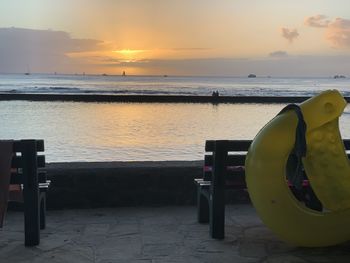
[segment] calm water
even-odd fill
[[[280,111],[284,104],[226,104],[214,105],[210,104],[112,103],[39,102],[19,101],[0,101],[0,108],[0,139],[10,139],[39,138],[45,140],[47,162],[68,161],[124,161],[147,160],[198,160],[203,158],[204,142],[208,139],[252,139],[262,126]],[[210,95],[212,90],[219,90],[221,94],[260,95],[310,95],[329,88],[339,88],[344,95],[349,95],[349,80],[319,79],[288,79],[258,78],[254,79],[240,78],[206,78],[120,77],[33,75],[28,76],[16,75],[0,75],[0,92],[83,93],[160,94],[185,94]],[[341,119],[341,131],[344,138],[350,138],[350,109],[347,108]]]
[[[278,112],[285,105],[249,104],[223,104],[215,106],[208,104],[166,104],[92,103],[35,102],[17,101],[0,102],[1,120],[0,139],[13,138],[17,139],[30,138],[44,138],[46,145],[46,154],[48,162],[67,161],[120,161],[143,160],[194,160],[203,158],[204,141],[208,139],[252,139],[261,127]],[[344,137],[350,138],[350,115],[347,113],[342,116],[341,123],[341,130]]]

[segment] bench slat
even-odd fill
[[[11,175],[10,184],[23,184],[23,174],[13,173]],[[45,171],[42,171],[38,172],[38,181],[39,183],[43,183],[47,182],[47,176]]]
[[[22,143],[23,141],[27,141],[25,140],[15,140],[14,143],[13,147],[14,151],[15,152],[22,152],[24,148],[22,147],[24,147]],[[43,152],[44,150],[44,140],[36,140],[36,150],[39,152]]]
[[[14,156],[12,159],[12,165],[11,163],[12,168],[22,168],[23,166],[22,160],[23,160],[22,156]],[[37,166],[40,168],[45,167],[45,156],[43,155],[38,155],[37,158]]]
[[[205,151],[208,152],[212,152],[216,149],[213,148],[216,146],[214,146],[216,142],[223,142],[227,148],[228,151],[247,151],[252,141],[250,140],[207,140],[205,146]]]
[[[245,164],[245,162],[246,154],[235,154],[237,155],[232,154],[227,156],[227,166],[244,166]],[[212,166],[213,162],[213,155],[205,155],[204,165],[207,166]]]
[[[247,151],[252,141],[253,140],[220,140],[226,142],[227,147],[228,151]],[[213,152],[214,150],[214,145],[218,140],[217,141],[213,140],[207,140],[205,146],[205,151],[208,152]],[[343,141],[345,148],[345,149],[350,150],[350,139],[344,139]]]

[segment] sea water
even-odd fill
[[[259,77],[255,78],[239,77],[198,77],[128,76],[76,75],[67,75],[33,74],[29,75],[19,74],[0,74],[0,92],[21,93],[37,93],[92,94],[112,94],[125,95],[129,94],[146,95],[211,95],[213,91],[218,91],[222,95],[231,96],[235,95],[274,96],[310,96],[316,94],[325,89],[337,89],[341,91],[344,96],[350,96],[350,79],[344,78],[333,79],[333,77],[313,78],[289,78]]]
[[[0,101],[0,139],[21,139],[32,138],[45,140],[45,153],[48,162],[79,161],[145,161],[168,160],[198,160],[203,159],[205,139],[253,139],[262,126],[277,114],[286,104],[219,104],[215,105],[208,103],[201,104],[179,103],[105,103],[59,102]],[[271,95],[275,96],[286,95],[291,96],[304,95],[309,96],[326,89],[337,88],[348,97],[350,84],[347,79],[315,78],[286,79],[262,78],[250,79],[246,78],[190,77],[141,77],[44,75],[0,75],[0,92],[23,93],[69,93],[124,94],[210,95],[213,90],[217,90],[224,95]],[[350,108],[346,109],[340,120],[340,127],[343,138],[350,138]]]

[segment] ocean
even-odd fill
[[[171,160],[198,160],[203,159],[205,139],[252,139],[262,126],[279,112],[286,104],[215,104],[205,103],[201,104],[181,103],[107,103],[61,102],[0,101],[1,118],[0,139],[45,139],[45,154],[48,162],[95,161],[148,161]],[[127,95],[131,94],[144,95],[208,95],[217,90],[221,95],[264,96],[311,96],[327,89],[337,89],[345,96],[350,96],[350,79],[320,78],[285,78],[263,77],[252,78],[242,77],[211,77],[117,76],[63,75],[32,74],[28,75],[3,74],[0,78],[0,93],[87,94],[110,94]],[[350,110],[348,106],[340,119],[340,127],[343,138],[350,138]]]
[[[346,78],[342,78],[334,79],[333,77],[315,78],[285,78],[263,77],[252,78],[242,77],[197,77],[129,76],[77,75],[65,75],[33,74],[29,75],[19,74],[0,74],[0,92],[21,93],[38,93],[55,94],[59,93],[70,94],[112,94],[125,95],[129,94],[144,95],[211,95],[213,91],[219,91],[220,95],[231,96],[237,95],[272,96],[308,96],[313,95],[325,89],[338,89],[346,96],[350,96],[350,80]]]

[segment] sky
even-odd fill
[[[350,75],[350,1],[342,0],[296,0],[290,1],[260,0],[124,0],[2,0],[0,4],[0,73],[52,73],[121,74],[124,70],[127,74],[148,75],[202,75],[225,76],[245,76],[252,73],[262,76],[331,76],[337,74]]]

